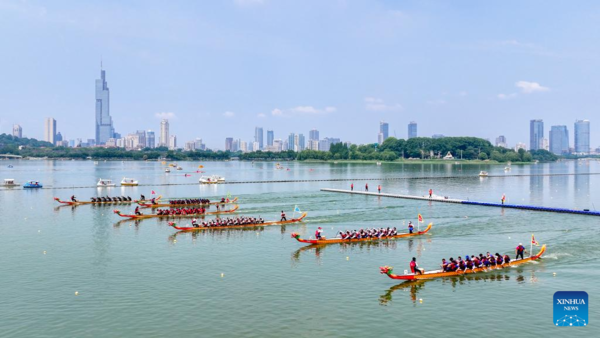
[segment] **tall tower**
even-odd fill
[[[590,120],[577,120],[574,125],[574,140],[575,152],[579,154],[586,154],[586,155],[590,153]]]
[[[53,118],[46,118],[45,122],[44,133],[44,141],[51,143],[54,145],[56,141],[56,120]]]
[[[274,132],[271,130],[267,130],[267,146],[273,146],[274,136]]]
[[[408,125],[408,139],[417,137],[417,123],[413,121],[411,121]]]
[[[530,121],[530,150],[536,150],[543,149],[542,143],[544,136],[544,129],[543,120],[539,119]]]
[[[254,142],[257,142],[258,144],[258,148],[260,149],[253,149],[253,151],[263,150],[263,139],[264,141],[263,134],[263,128],[261,127],[255,127],[255,135]]]
[[[14,126],[13,124],[13,131],[12,135],[15,137],[20,138],[22,138],[22,128],[19,124],[15,124]]]
[[[160,127],[160,132],[159,147],[169,147],[169,123],[167,119],[163,119],[161,122]]]
[[[380,124],[380,128],[378,136],[378,143],[381,144],[388,138],[389,134],[389,124],[383,121],[381,121]]]
[[[95,97],[96,101],[95,110],[95,139],[97,145],[104,145],[109,139],[114,137],[114,130],[111,116],[110,115],[109,98],[110,94],[105,77],[105,71],[103,70],[101,64],[101,78],[95,80]]]
[[[315,129],[311,130],[310,129],[309,136],[309,141],[319,141],[319,131]]]
[[[562,126],[552,126],[550,132],[550,139],[549,148],[551,152],[557,155],[562,155],[569,152],[569,139],[567,127],[563,125]]]

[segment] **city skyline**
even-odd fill
[[[125,135],[139,129],[155,130],[163,117],[171,120],[171,131],[184,141],[200,136],[210,148],[222,148],[222,133],[252,138],[252,130],[246,132],[246,126],[258,124],[281,135],[316,127],[325,135],[334,135],[359,144],[377,140],[363,129],[385,119],[393,136],[407,139],[406,123],[420,120],[419,135],[473,136],[492,139],[503,133],[512,144],[529,141],[528,120],[542,117],[548,126],[565,124],[564,115],[591,120],[591,148],[600,146],[600,124],[593,121],[597,110],[594,90],[600,77],[579,75],[595,73],[600,62],[595,49],[585,41],[595,41],[595,20],[582,11],[551,2],[544,5],[544,15],[539,15],[540,7],[534,3],[522,4],[517,12],[500,3],[478,3],[471,10],[489,14],[467,17],[462,3],[316,2],[306,5],[277,6],[275,1],[258,1],[252,6],[240,6],[234,1],[198,3],[184,1],[176,8],[159,3],[114,3],[108,8],[85,3],[74,5],[36,1],[24,2],[8,0],[0,14],[2,30],[20,33],[5,36],[5,52],[0,54],[0,63],[5,65],[0,91],[3,95],[0,132],[10,134],[13,123],[23,126],[24,136],[42,139],[44,118],[52,115],[60,124],[61,133],[69,140],[94,138],[91,80],[98,78],[98,65],[101,59],[109,77],[112,124]],[[100,11],[107,18],[113,11],[123,16],[100,25],[95,24]],[[311,17],[315,24],[298,33],[294,27]],[[191,127],[187,121],[210,121],[210,126]],[[522,27],[533,15],[540,21],[534,26]],[[77,54],[55,46],[79,46]],[[599,8],[597,3],[583,2],[580,7]],[[284,17],[289,21],[285,26],[275,19]],[[142,10],[148,15],[132,15]],[[495,27],[508,27],[500,33]],[[265,24],[256,28],[257,19]],[[40,48],[46,52],[40,59]],[[559,25],[556,20],[569,21]]]

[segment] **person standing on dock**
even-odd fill
[[[318,228],[315,233],[316,240],[317,239],[319,240],[322,239],[322,231],[323,233],[322,227],[318,227]]]
[[[411,221],[409,221],[408,226],[409,233],[412,234],[414,229],[414,227]]]
[[[521,244],[523,243],[519,243],[519,244],[516,248],[516,260],[518,260],[520,256],[522,260],[524,257],[525,247]]]
[[[378,193],[381,193],[381,185],[378,185]]]
[[[353,191],[354,186],[352,182],[351,185],[351,191]]]
[[[286,215],[282,209],[281,214],[281,221],[287,221]]]
[[[505,203],[506,198],[505,194],[503,194],[501,200],[502,205],[506,204]]]
[[[368,183],[366,183],[365,186],[365,191],[368,192]]]
[[[432,189],[429,189],[429,198],[433,198],[432,197],[433,192]]]

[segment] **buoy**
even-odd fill
[[[38,230],[38,233],[42,232],[40,231],[42,230]]]
[[[224,277],[224,273],[221,273],[221,277],[223,278]]]
[[[423,299],[421,297],[419,300],[420,303],[423,303]]]
[[[175,239],[174,238],[173,243],[176,243],[178,241]]]
[[[556,272],[555,273],[554,271],[553,276],[556,276]]]
[[[349,257],[347,255],[346,260],[349,260]]]
[[[44,256],[46,253],[46,251],[43,251]]]
[[[75,295],[77,296],[79,294],[78,291],[75,291]]]

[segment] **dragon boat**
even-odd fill
[[[198,206],[218,205],[229,204],[233,204],[237,203],[238,199],[238,197],[233,198],[235,199],[228,201],[230,202],[223,202],[217,201],[219,202],[201,203],[181,204],[159,203],[155,204],[147,203],[149,201],[136,201],[137,204],[145,208],[149,208],[170,207],[175,207]]]
[[[392,279],[407,280],[431,279],[438,278],[468,275],[476,273],[501,270],[505,268],[520,265],[540,259],[546,250],[546,245],[544,244],[536,255],[517,260],[512,260],[508,263],[504,263],[500,265],[492,266],[486,268],[482,267],[465,270],[446,272],[439,270],[434,270],[420,274],[415,274],[413,273],[401,275],[397,275],[393,273],[393,267],[388,266],[380,267],[380,273],[385,274]]]
[[[285,221],[268,221],[261,223],[254,223],[237,225],[217,226],[203,227],[205,226],[193,227],[181,227],[177,226],[175,222],[169,222],[169,225],[178,230],[183,231],[197,231],[204,230],[221,229],[240,228],[261,227],[273,225],[281,225],[299,222],[303,220],[307,214],[305,211],[300,217],[292,219]]]
[[[346,239],[336,238],[326,239],[328,238],[318,239],[304,239],[300,238],[300,234],[296,233],[292,233],[291,237],[296,239],[298,242],[312,244],[322,244],[345,243],[361,242],[370,241],[379,241],[399,238],[410,237],[426,234],[432,227],[433,223],[430,223],[425,230],[411,233],[405,233],[399,234],[392,236],[388,236],[380,238],[375,237],[375,238]]]
[[[134,200],[128,201],[106,201],[108,202],[99,201],[93,202],[95,201],[79,201],[75,202],[71,201],[67,201],[59,200],[61,199],[55,197],[54,200],[60,203],[65,205],[69,205],[73,206],[89,204],[100,205],[105,205],[126,204],[131,204],[136,202],[138,202]],[[159,200],[162,196],[159,196],[155,199]]]
[[[218,211],[201,213],[187,214],[170,214],[166,215],[148,214],[137,215],[133,214],[123,214],[118,210],[114,210],[114,213],[122,217],[132,219],[137,219],[160,218],[181,218],[196,217],[200,217],[209,215],[213,215],[231,213],[235,212],[239,207],[237,204],[234,208],[227,210],[222,210]]]

